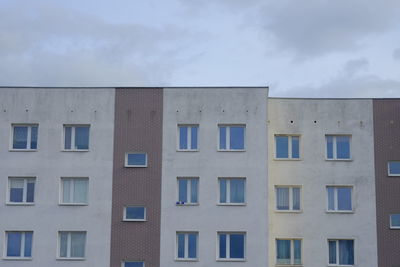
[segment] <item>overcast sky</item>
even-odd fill
[[[317,97],[400,97],[400,0],[140,0],[57,0],[38,0],[34,1],[12,0],[0,0],[0,86],[270,86],[270,96]]]

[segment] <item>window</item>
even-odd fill
[[[177,260],[197,260],[197,253],[198,233],[196,232],[177,232],[176,236],[177,240],[176,239],[177,245]]]
[[[21,259],[30,259],[32,256],[32,244],[33,232],[31,231],[21,232],[23,231],[7,231],[6,234],[6,258]]]
[[[125,261],[124,263],[123,261],[122,267],[144,267],[144,262],[140,261]]]
[[[31,125],[12,125],[12,134],[13,138],[12,147],[13,150],[36,150],[37,148],[38,132],[38,126],[37,124],[33,124]]]
[[[347,160],[351,158],[350,149],[350,136],[342,135],[326,135],[327,153],[327,159],[332,160]]]
[[[301,255],[302,254],[301,247],[301,240],[299,239],[276,239],[276,264],[279,265],[300,265],[302,264]]]
[[[328,240],[329,250],[329,265],[354,265],[354,240]]]
[[[300,155],[299,150],[299,141],[300,137],[298,136],[286,135],[275,135],[276,151],[276,158],[279,159],[299,159]]]
[[[353,210],[352,205],[352,187],[348,186],[327,186],[328,204],[328,211],[340,212],[343,211],[351,211]]]
[[[390,217],[390,228],[393,229],[400,229],[400,214],[391,214]]]
[[[79,150],[88,150],[89,148],[89,130],[90,126],[88,125],[64,125],[64,150],[70,150],[74,151]]]
[[[230,151],[241,151],[245,150],[245,126],[241,125],[234,125],[230,126],[226,125],[220,125],[219,128],[219,150]]]
[[[219,204],[244,204],[245,202],[245,178],[219,178]]]
[[[199,179],[197,178],[178,178],[178,200],[176,204],[179,205],[183,205],[198,204],[198,187]]]
[[[125,158],[125,167],[147,167],[147,154],[145,153],[137,152],[134,152],[130,153],[126,153]]]
[[[235,233],[231,233],[219,232],[218,235],[218,260],[244,260],[245,258],[245,233],[241,233],[239,232]]]
[[[7,204],[17,204],[26,205],[33,204],[34,202],[35,180],[35,178],[17,178],[11,177],[13,178],[9,178],[9,188],[8,193]]]
[[[86,233],[87,232],[72,232],[60,231],[59,234],[59,258],[64,259],[83,259],[85,256]]]
[[[126,206],[128,207],[124,207],[124,221],[145,221],[146,219],[146,208],[142,206]]]
[[[389,161],[388,164],[388,175],[391,176],[400,176],[400,161]]]
[[[197,125],[178,125],[179,145],[178,150],[185,151],[196,151],[198,148],[198,132],[199,126]]]
[[[61,192],[62,192],[60,204],[72,205],[86,205],[88,202],[88,178],[61,178]]]
[[[300,194],[300,187],[294,186],[277,186],[275,187],[276,191],[276,210],[281,211],[300,211],[301,207],[300,202],[301,197]]]

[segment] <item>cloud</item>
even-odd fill
[[[345,76],[352,76],[364,70],[367,70],[369,66],[369,62],[368,60],[364,58],[359,58],[361,59],[350,60],[347,62],[346,63],[343,69],[343,72]]]
[[[397,60],[400,60],[400,48],[399,48],[395,50],[394,50],[393,54],[393,58]]]

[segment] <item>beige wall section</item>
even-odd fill
[[[377,267],[377,262],[375,194],[372,100],[286,99],[269,99],[268,108],[268,132],[269,151],[268,156],[269,198],[269,243],[270,251],[269,266],[276,266],[276,251],[275,238],[302,238],[302,254],[303,266],[312,267],[328,266],[328,238],[350,238],[355,240],[355,266],[364,267]],[[354,214],[330,214],[326,212],[327,201],[326,185],[354,185],[353,200]],[[275,185],[302,185],[302,213],[281,213],[275,211]],[[352,161],[325,161],[326,149],[325,134],[352,134],[351,147]],[[275,154],[275,134],[300,134],[300,153],[301,159],[297,161],[288,161],[274,160]]]

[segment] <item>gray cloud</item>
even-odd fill
[[[394,50],[393,54],[393,58],[397,60],[400,60],[400,48],[399,48],[395,50]]]
[[[361,59],[350,60],[347,62],[346,63],[343,69],[345,77],[346,76],[352,76],[364,70],[367,70],[369,66],[369,62],[368,60],[364,58],[359,58]]]

